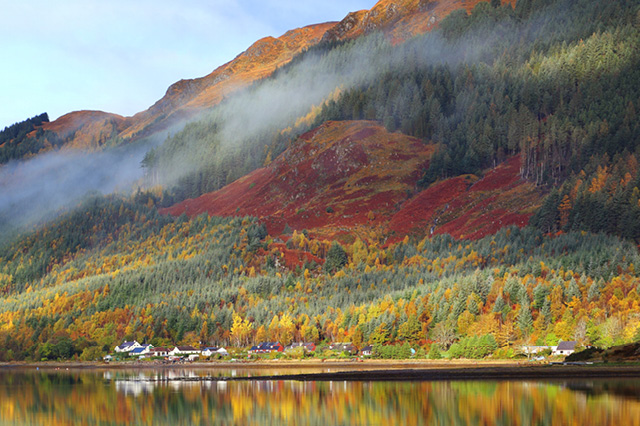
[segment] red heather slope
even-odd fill
[[[162,210],[164,214],[195,216],[205,212],[212,215],[235,216],[251,215],[261,218],[271,234],[280,234],[286,224],[297,230],[305,229],[318,236],[332,238],[340,234],[356,234],[366,238],[371,235],[387,235],[397,240],[407,234],[424,235],[430,233],[450,233],[456,237],[479,238],[510,224],[522,226],[527,223],[533,207],[537,206],[541,196],[534,186],[519,179],[519,158],[515,157],[487,173],[483,179],[470,175],[440,181],[414,196],[416,184],[434,150],[434,146],[423,144],[420,140],[398,133],[390,133],[377,123],[365,121],[328,122],[301,137],[269,166],[259,169],[221,189]]]
[[[163,213],[178,215],[184,212],[190,216],[206,212],[213,215],[252,215],[262,218],[271,233],[281,233],[286,223],[296,229],[306,229],[325,235],[341,232],[349,232],[362,225],[373,226],[386,222],[414,188],[423,168],[428,162],[434,150],[433,146],[424,144],[418,139],[398,133],[390,134],[377,123],[365,121],[346,121],[342,122],[328,122],[302,136],[271,164],[244,177],[219,190],[165,209]]]
[[[389,229],[399,235],[418,233],[438,234],[447,233],[457,238],[477,239],[493,234],[503,227],[511,225],[525,226],[541,201],[542,194],[532,183],[524,181],[520,178],[520,157],[516,156],[486,172],[483,178],[472,175],[464,175],[437,182],[405,203],[400,211],[389,222]]]

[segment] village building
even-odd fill
[[[127,353],[133,351],[134,349],[142,347],[137,341],[132,341],[130,342],[122,342],[124,343],[116,347],[115,348],[115,352],[122,353]]]
[[[173,356],[181,356],[185,355],[187,356],[195,354],[200,354],[201,352],[200,350],[195,348],[192,346],[177,346],[172,350],[171,350],[169,354]]]
[[[336,342],[337,343],[332,343],[329,347],[330,350],[340,352],[351,354],[356,354],[357,350],[353,344],[349,342],[340,343]]]
[[[149,352],[149,356],[154,357],[165,357],[169,356],[171,350],[165,347],[158,347],[156,348],[151,348]]]
[[[278,342],[262,342],[261,344],[254,346],[249,350],[249,354],[257,354],[277,352],[284,352],[284,346]]]
[[[373,346],[369,345],[362,348],[361,353],[364,356],[372,356],[373,352]]]
[[[142,346],[136,348],[129,352],[128,351],[129,356],[145,356],[150,353],[151,349],[152,349],[152,345],[146,344],[148,345],[140,345]]]
[[[225,356],[229,355],[227,350],[225,348],[219,347],[207,347],[203,349],[202,350],[202,355],[208,357],[215,355]]]
[[[315,343],[309,342],[295,342],[288,346],[284,349],[285,352],[298,348],[303,348],[306,354],[307,353],[314,352],[316,348],[316,347]]]
[[[560,341],[557,347],[553,350],[552,355],[557,356],[557,355],[561,356],[565,356],[570,355],[575,352],[576,341]]]

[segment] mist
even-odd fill
[[[453,43],[444,38],[440,30],[417,37],[399,46],[392,46],[383,34],[375,34],[342,44],[338,48],[326,51],[310,51],[271,77],[253,83],[250,87],[239,90],[199,119],[214,122],[213,131],[222,149],[231,149],[248,141],[265,146],[272,141],[259,138],[294,125],[296,120],[308,114],[312,107],[320,105],[338,89],[343,91],[364,86],[387,73],[402,70],[408,57],[417,65],[431,66],[435,65],[456,66],[485,62],[490,63],[498,59],[501,51],[510,38],[521,37],[542,42],[554,32],[547,30],[551,23],[541,15],[523,24],[514,19],[498,25],[487,34],[486,29],[481,34],[467,33]],[[25,161],[13,162],[0,167],[0,231],[12,230],[48,220],[64,209],[70,208],[88,193],[128,193],[139,184],[144,173],[141,164],[146,154],[155,144],[148,143],[97,153],[83,153],[75,151],[61,151],[46,153]],[[203,134],[176,149],[169,170],[163,170],[161,183],[169,188],[179,179],[194,171],[209,159],[201,160],[203,155],[217,155],[201,147],[213,135]],[[561,3],[553,12],[556,21],[563,19],[561,7],[570,3]],[[172,142],[170,137],[163,145]]]
[[[12,234],[21,230],[44,222],[57,216],[60,212],[72,209],[85,195],[98,193],[107,194],[117,192],[130,193],[143,174],[140,163],[150,146],[150,142],[140,145],[117,148],[101,152],[88,153],[72,150],[57,151],[45,153],[24,161],[13,161],[0,167],[0,232],[4,234]]]
[[[298,119],[306,116],[315,107],[322,105],[337,90],[343,91],[363,87],[387,73],[401,71],[406,64],[408,51],[414,65],[421,66],[472,64],[482,61],[492,62],[497,55],[497,46],[504,38],[502,33],[496,32],[489,37],[470,34],[451,43],[437,31],[414,38],[399,46],[392,46],[384,34],[376,33],[351,41],[346,42],[331,50],[312,49],[295,59],[294,63],[284,67],[271,77],[255,82],[249,87],[236,91],[201,119],[215,124],[210,126],[209,132],[214,133],[221,147],[230,150],[248,143],[256,143],[262,146],[271,144],[270,136],[293,126]],[[188,174],[196,172],[198,167],[207,162],[206,157],[220,155],[220,151],[207,149],[208,139],[214,139],[211,134],[203,136],[200,128],[192,140],[182,140],[170,149],[173,161],[163,163],[158,182],[169,187]],[[292,137],[306,128],[294,129]]]

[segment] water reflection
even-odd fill
[[[216,377],[232,375],[230,369],[219,375],[214,371],[175,370],[123,371],[112,370],[103,372],[0,372],[0,424],[68,425],[72,424],[217,425],[292,424],[325,425],[452,425],[461,424],[497,425],[562,424],[598,425],[640,425],[640,382],[629,381],[497,382],[480,381],[466,382],[332,382],[257,381],[229,382],[212,380],[179,382],[166,379],[178,377]],[[248,374],[237,370],[236,374]]]

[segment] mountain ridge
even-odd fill
[[[100,113],[108,117],[118,117],[115,124],[112,120],[104,120],[101,127],[93,118],[88,123],[89,129],[82,130],[82,138],[74,138],[69,141],[69,147],[95,149],[103,145],[105,134],[113,135],[115,129],[117,137],[126,140],[133,140],[166,130],[172,125],[194,116],[198,113],[219,103],[224,97],[256,80],[267,76],[305,49],[321,42],[353,39],[376,30],[383,30],[396,44],[434,28],[440,20],[453,11],[459,9],[471,10],[476,4],[486,0],[443,0],[439,1],[409,0],[396,1],[380,0],[371,9],[349,13],[342,21],[314,24],[291,30],[279,37],[263,37],[230,61],[220,66],[207,75],[199,78],[181,80],[170,85],[164,96],[148,108],[129,117],[123,117],[108,112],[94,111],[93,114]],[[68,113],[53,121],[49,128],[62,137],[80,129],[75,123],[89,115],[88,111],[83,110]],[[504,4],[514,4],[516,0],[505,0]]]

